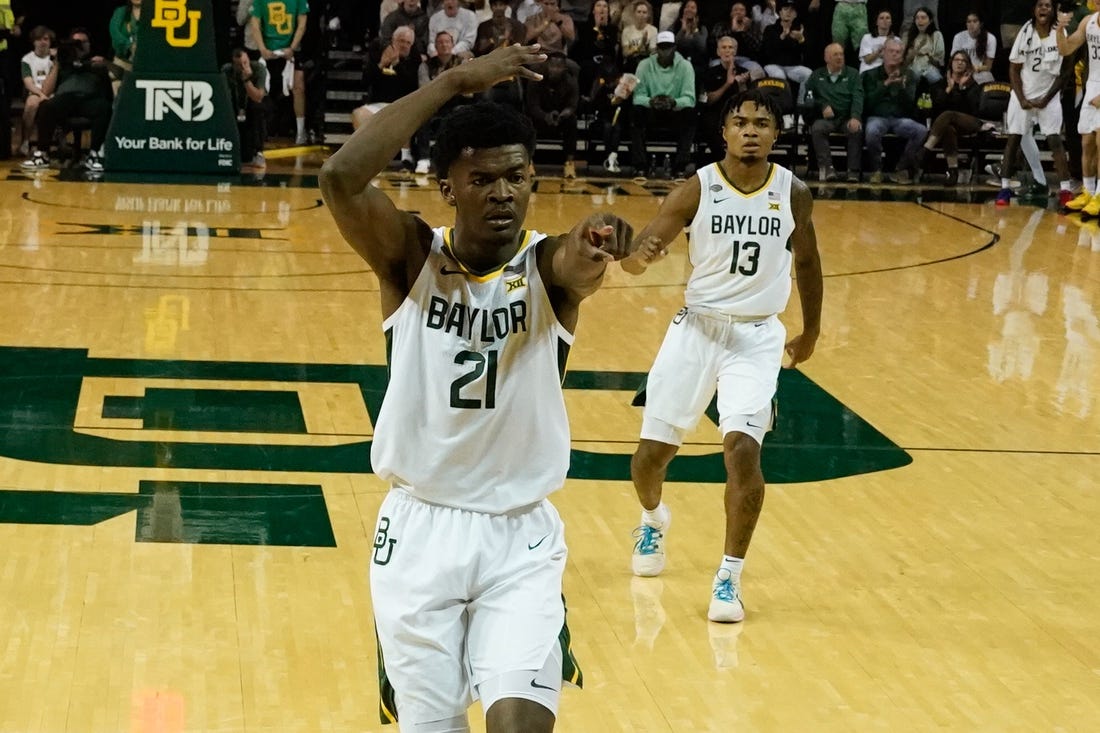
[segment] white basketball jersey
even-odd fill
[[[697,171],[701,185],[699,206],[690,227],[689,253],[693,269],[687,285],[685,297],[687,306],[701,306],[740,316],[766,316],[784,311],[791,292],[791,253],[789,240],[795,228],[791,198],[793,174],[787,169],[772,162],[765,184],[755,191],[743,192],[727,179],[719,164],[713,163]]]
[[[1010,62],[1021,64],[1020,76],[1024,96],[1029,99],[1044,96],[1059,79],[1061,71],[1062,58],[1058,52],[1055,32],[1051,32],[1044,39],[1040,37],[1031,20],[1022,27],[1015,40],[1010,55]]]
[[[1093,13],[1087,18],[1085,30],[1088,66],[1087,81],[1100,84],[1100,13]]]
[[[563,485],[570,459],[570,436],[561,384],[572,336],[558,321],[537,268],[537,245],[546,235],[528,231],[519,252],[498,270],[483,276],[470,273],[450,253],[450,228],[436,228],[429,256],[405,300],[383,325],[389,344],[389,382],[376,425],[370,460],[375,474],[425,501],[474,511],[500,513],[539,501]]]

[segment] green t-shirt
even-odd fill
[[[291,44],[297,25],[298,17],[309,13],[308,0],[253,0],[251,15],[259,19],[261,28],[261,33],[264,44],[268,50],[276,50],[288,48]]]

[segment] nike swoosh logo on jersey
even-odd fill
[[[445,275],[464,275],[465,273],[461,270],[454,270],[448,269],[446,265],[442,265],[440,269],[440,274]]]
[[[713,204],[719,204],[727,200],[728,200],[729,196],[725,198],[719,199],[714,199],[712,200]]]
[[[533,550],[540,546],[545,540],[549,535],[545,535],[534,544],[528,544],[528,549]]]
[[[542,689],[554,691],[555,689],[554,687],[546,686],[540,684],[536,682],[533,678],[530,684],[532,688]]]

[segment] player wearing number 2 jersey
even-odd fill
[[[1002,160],[1002,187],[996,198],[997,206],[1008,206],[1013,195],[1010,185],[1022,136],[1029,134],[1037,123],[1051,150],[1056,172],[1059,178],[1061,190],[1069,190],[1070,185],[1067,161],[1061,138],[1063,118],[1061,105],[1057,101],[1063,85],[1065,66],[1059,52],[1059,37],[1066,33],[1056,27],[1052,0],[1035,0],[1032,19],[1023,25],[1014,42],[1010,54],[1009,76],[1013,92],[1010,98],[1006,119],[1007,140]]]
[[[764,485],[760,462],[761,441],[774,420],[773,400],[787,333],[776,315],[785,309],[791,291],[790,270],[793,259],[802,308],[803,332],[786,343],[791,367],[811,356],[818,336],[823,286],[809,190],[787,170],[766,160],[776,139],[781,114],[771,97],[754,90],[733,98],[725,112],[723,134],[727,149],[724,160],[704,168],[670,194],[655,218],[639,235],[639,249],[622,264],[626,271],[640,273],[688,225],[691,271],[685,295],[686,305],[672,321],[648,378],[641,439],[632,461],[632,477],[643,509],[632,560],[635,575],[655,576],[665,567],[665,537],[672,517],[661,499],[666,470],[687,433],[694,427],[717,389],[719,418],[728,477],[725,495],[726,529],[724,555],[713,580],[708,619],[720,622],[739,622],[745,617],[740,590],[740,572],[763,501]]]
[[[371,465],[392,487],[378,512],[371,566],[371,590],[379,647],[382,720],[399,723],[402,733],[459,733],[469,730],[467,707],[480,697],[489,733],[548,733],[553,729],[563,680],[581,684],[570,648],[561,588],[566,551],[562,521],[546,497],[562,485],[569,463],[570,441],[561,381],[581,301],[599,287],[608,261],[625,257],[631,245],[631,227],[610,214],[594,214],[562,236],[548,236],[522,230],[533,183],[528,173],[535,137],[530,121],[509,108],[481,102],[450,113],[436,136],[435,164],[442,198],[457,210],[455,227],[432,229],[420,219],[399,209],[372,181],[407,140],[455,95],[478,93],[509,77],[541,78],[527,66],[546,60],[536,46],[509,46],[452,69],[373,116],[323,167],[321,188],[343,235],[379,278],[383,323],[389,348],[390,381],[375,428]]]

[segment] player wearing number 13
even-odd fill
[[[712,584],[708,619],[720,622],[739,622],[745,617],[740,590],[740,572],[763,503],[764,485],[760,460],[761,443],[774,420],[773,400],[787,333],[776,315],[786,307],[791,290],[792,253],[802,309],[803,332],[785,343],[791,367],[811,357],[818,337],[823,285],[809,190],[792,172],[767,160],[777,136],[781,114],[772,97],[752,89],[733,98],[726,109],[722,133],[727,147],[724,160],[705,167],[669,195],[655,218],[638,236],[638,250],[622,264],[627,272],[640,273],[688,225],[691,269],[685,295],[686,305],[672,321],[648,378],[641,436],[630,470],[643,509],[632,560],[635,575],[656,576],[665,566],[665,538],[672,516],[661,498],[667,466],[708,405],[716,389],[727,476],[725,495],[726,528],[724,554]]]
[[[473,699],[481,698],[489,733],[547,733],[553,729],[563,679],[581,683],[571,652],[561,589],[566,550],[561,519],[545,497],[563,484],[569,464],[570,440],[561,380],[581,301],[599,287],[608,262],[626,256],[632,241],[630,226],[610,214],[593,214],[562,236],[547,236],[522,229],[533,183],[527,171],[536,136],[529,120],[509,108],[485,102],[463,106],[447,115],[436,137],[435,162],[442,198],[457,210],[455,227],[432,229],[413,214],[399,211],[382,190],[370,183],[406,141],[454,96],[481,92],[510,77],[541,78],[526,67],[547,60],[537,46],[513,45],[454,67],[372,116],[322,168],[321,188],[343,235],[379,277],[383,322],[389,345],[390,381],[376,425],[371,457],[374,471],[392,486],[378,513],[370,585],[385,677],[382,681],[383,720],[399,718],[402,733],[468,732],[466,712]]]

